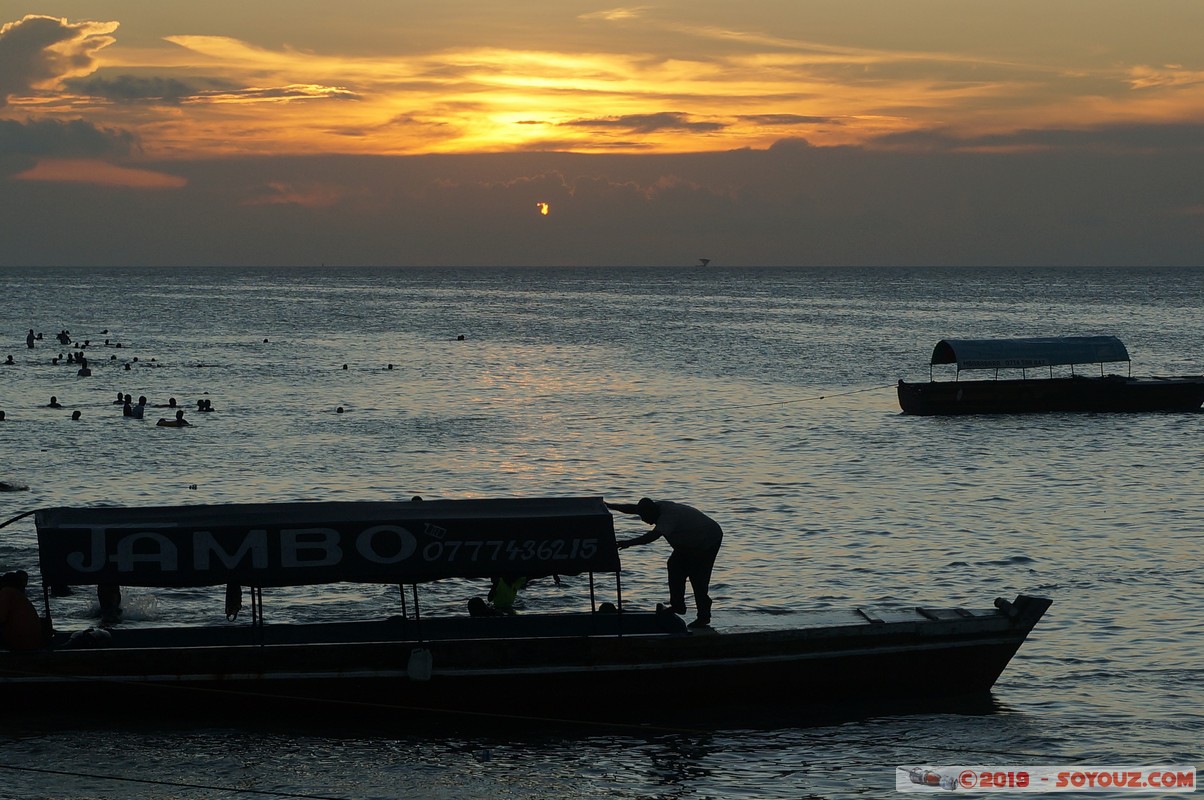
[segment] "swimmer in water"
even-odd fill
[[[55,396],[51,396],[50,401],[47,405],[48,408],[61,409],[62,405],[58,402],[58,398]]]
[[[167,427],[183,427],[191,425],[184,418],[184,411],[181,409],[176,411],[176,416],[174,420],[170,420],[165,418],[160,418],[156,426]]]

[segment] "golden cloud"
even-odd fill
[[[108,162],[92,159],[41,159],[31,168],[12,176],[15,180],[96,184],[108,186],[144,189],[167,189],[184,187],[188,181],[183,177],[145,169],[122,167]]]

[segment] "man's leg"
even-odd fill
[[[670,606],[673,612],[680,615],[686,613],[685,594],[686,581],[689,576],[689,559],[678,551],[674,551],[667,563]]]
[[[711,620],[712,601],[709,595],[709,584],[717,555],[718,547],[705,553],[693,554],[689,562],[689,570],[688,575],[694,596],[698,615],[697,623],[701,626],[707,625]]]

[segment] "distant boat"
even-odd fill
[[[705,267],[710,264],[710,259],[704,258],[700,258],[699,260],[700,266]]]
[[[1103,363],[1131,362],[1125,345],[1115,336],[1093,336],[971,340],[946,339],[936,343],[930,365],[956,364],[957,376],[952,380],[909,383],[900,379],[897,389],[900,406],[905,414],[929,415],[1052,412],[1112,412],[1197,411],[1204,402],[1204,376],[1152,377],[1141,378],[1103,373]],[[961,371],[995,369],[995,379],[960,380]],[[1099,364],[1099,376],[1074,375],[1074,365]],[[1053,366],[1071,366],[1070,377],[1053,377]],[[1000,369],[1019,371],[1021,378],[998,378]],[[1034,369],[1048,369],[1049,377],[1030,378],[1028,372]]]

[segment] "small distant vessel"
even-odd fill
[[[930,362],[930,381],[921,383],[899,380],[897,389],[901,410],[908,415],[936,415],[1051,412],[1115,412],[1198,411],[1204,402],[1204,376],[1152,377],[1131,377],[1131,360],[1124,344],[1114,336],[1086,336],[1082,337],[1040,337],[1005,339],[943,339],[935,345]],[[953,380],[933,381],[931,365],[956,364],[956,375]],[[994,379],[960,380],[962,370],[994,370]],[[1104,374],[1104,363],[1128,362],[1128,375]],[[1099,376],[1073,374],[1075,365],[1099,365]],[[1054,377],[1054,366],[1071,366],[1071,375]],[[1020,371],[1020,378],[999,378],[1000,370]],[[1048,370],[1048,376],[1029,377],[1029,370]]]
[[[708,266],[711,260],[706,258],[700,258],[699,260],[700,266],[704,267]]]
[[[725,722],[759,710],[802,718],[822,707],[913,707],[929,711],[935,701],[985,696],[1050,604],[1050,599],[1023,595],[981,609],[916,607],[803,612],[790,628],[690,630],[670,610],[630,611],[621,599],[619,557],[611,515],[600,497],[237,504],[214,506],[51,508],[35,512],[47,619],[54,586],[226,587],[226,613],[205,626],[145,626],[137,622],[55,634],[48,649],[0,652],[0,706],[46,710],[109,707],[160,713],[169,706],[227,707],[239,715],[255,701],[304,710],[343,701],[356,716],[371,708],[387,709],[392,720],[422,712],[633,721],[658,718],[679,722],[684,711]],[[418,583],[515,575],[531,577],[589,574],[589,607],[576,612],[487,617],[419,614]],[[339,582],[389,585],[402,602],[396,613],[351,621],[271,624],[265,620],[264,589]],[[595,604],[594,573],[614,573],[615,603]],[[250,592],[250,620],[237,620],[244,587]]]

